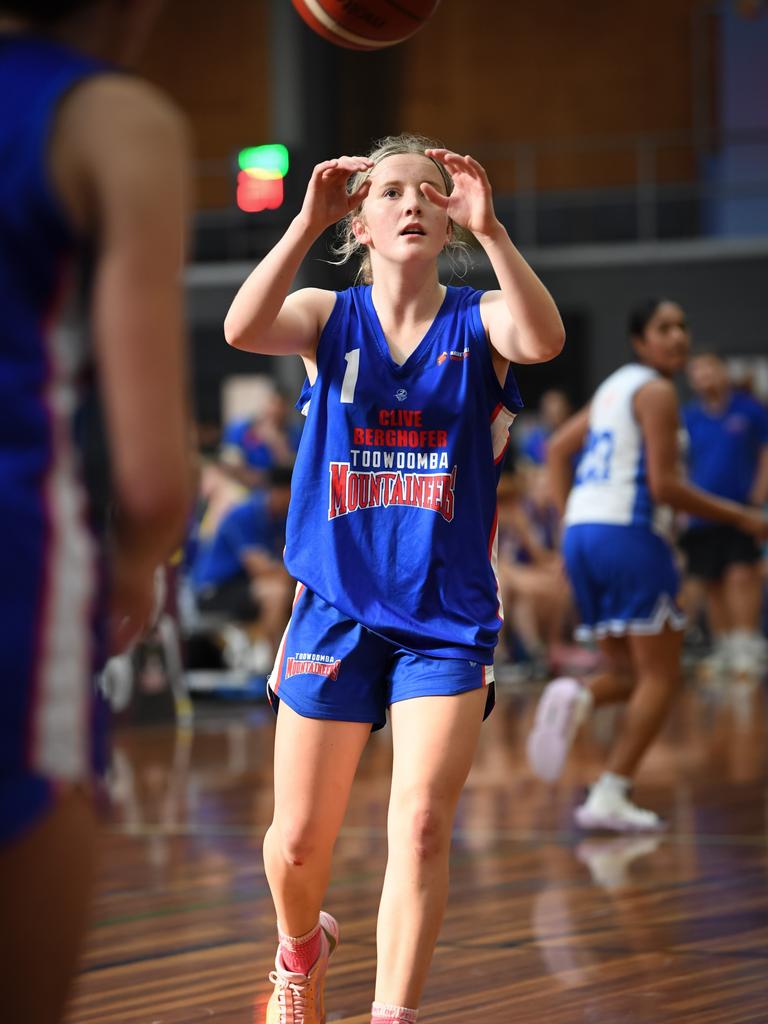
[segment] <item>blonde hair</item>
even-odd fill
[[[330,249],[338,259],[331,261],[335,265],[343,265],[358,255],[360,263],[354,283],[371,284],[373,279],[370,255],[367,246],[359,242],[353,231],[353,221],[361,216],[362,202],[347,214],[337,225],[338,240]],[[405,133],[395,136],[388,136],[376,142],[367,157],[375,166],[391,156],[406,154],[426,156],[425,151],[432,148],[442,148],[438,142],[427,137],[411,133]],[[468,240],[470,234],[451,220],[451,236],[444,249],[454,272],[462,277],[468,271],[470,247]],[[447,170],[439,161],[427,157],[438,170],[444,183],[447,196],[452,193],[454,186],[453,179]],[[357,172],[351,176],[347,184],[347,191],[351,194],[359,188],[370,174],[371,170]]]

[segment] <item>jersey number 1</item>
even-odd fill
[[[353,404],[355,392],[359,372],[360,352],[360,348],[346,353],[345,358],[347,365],[342,384],[340,402],[346,404]]]

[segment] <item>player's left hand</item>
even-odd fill
[[[426,181],[420,186],[427,199],[447,211],[450,218],[457,224],[469,230],[477,236],[488,234],[498,223],[493,206],[491,187],[484,169],[475,159],[468,155],[463,156],[445,149],[426,149],[425,154],[444,165],[453,178],[454,189],[450,196],[445,196]]]
[[[112,603],[110,621],[109,653],[113,655],[129,651],[151,626],[157,603],[157,587],[154,568],[132,564],[129,560],[121,558],[119,554],[113,560],[111,575],[111,595]]]

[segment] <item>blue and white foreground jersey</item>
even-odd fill
[[[64,96],[85,77],[105,71],[103,64],[54,43],[26,37],[0,36],[0,167],[0,407],[0,776],[0,780],[28,772],[59,779],[79,780],[89,776],[93,754],[92,677],[101,656],[107,609],[101,591],[102,571],[99,542],[90,524],[90,503],[75,435],[76,418],[88,393],[89,354],[85,334],[72,312],[84,255],[52,189],[49,171],[49,149],[56,113]]]
[[[317,356],[318,376],[311,388],[307,383],[297,405],[308,415],[293,476],[285,561],[289,572],[337,610],[399,646],[439,658],[470,658],[491,665],[501,621],[495,566],[497,523],[496,489],[510,426],[522,402],[511,370],[503,387],[499,384],[479,312],[480,292],[467,287],[447,288],[443,304],[418,347],[401,366],[392,359],[371,296],[370,286],[341,291],[319,341]]]
[[[566,507],[565,522],[568,526],[582,523],[644,526],[664,536],[668,535],[671,524],[671,513],[668,508],[654,504],[648,485],[645,448],[642,433],[633,410],[634,396],[643,385],[659,377],[657,371],[633,362],[622,367],[609,376],[596,391],[590,406],[589,430],[586,442],[577,465],[574,482]]]

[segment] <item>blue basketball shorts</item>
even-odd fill
[[[285,631],[268,684],[268,694],[275,712],[281,700],[303,717],[341,721],[370,723],[375,730],[384,727],[387,708],[394,703],[414,697],[454,695],[485,687],[488,691],[484,718],[493,710],[495,697],[493,666],[470,660],[437,658],[419,654],[398,646],[344,615],[303,585],[299,584],[291,618]]]
[[[680,580],[672,549],[663,538],[644,527],[603,524],[574,524],[565,530],[562,548],[567,574],[574,592],[581,622],[575,633],[579,640],[631,634],[659,634],[667,624],[674,629],[683,629],[686,620],[676,601]]]

